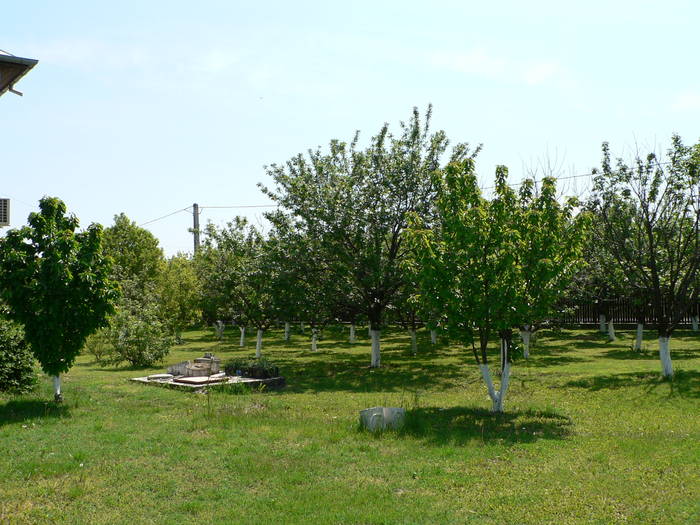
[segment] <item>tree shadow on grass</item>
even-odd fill
[[[301,358],[294,353],[287,356],[275,356],[274,360],[287,380],[287,391],[296,392],[324,392],[328,391],[373,392],[379,391],[390,392],[421,390],[437,388],[449,388],[464,380],[466,365],[459,363],[445,363],[413,356],[401,351],[385,352],[385,362],[378,368],[369,368],[367,355],[347,352],[333,351],[331,356],[324,356],[322,352],[315,354],[302,354]]]
[[[465,445],[475,441],[489,442],[498,442],[507,444],[530,443],[543,439],[566,439],[572,432],[572,421],[567,417],[548,411],[531,410],[508,412],[496,414],[484,409],[471,407],[454,407],[450,408],[426,407],[407,410],[405,424],[398,433],[403,436],[409,436],[421,438],[432,444],[439,445],[451,444],[456,445]]]
[[[4,425],[41,418],[61,418],[70,416],[70,411],[67,406],[50,401],[30,399],[22,399],[18,400],[12,400],[0,406],[0,427]]]
[[[668,397],[676,395],[681,397],[700,398],[700,372],[692,370],[677,370],[672,380],[664,379],[659,372],[635,372],[597,376],[575,380],[565,383],[565,387],[581,388],[596,391],[608,389],[613,390],[638,386],[643,386],[647,394],[652,392],[665,385],[669,388]]]
[[[601,354],[601,356],[612,359],[627,360],[658,360],[659,358],[658,350],[653,350],[647,349],[638,351],[629,348],[625,349],[611,349]],[[671,348],[671,355],[672,359],[689,359],[700,358],[700,350],[687,349],[675,349]]]
[[[592,360],[586,358],[566,356],[558,356],[551,354],[545,356],[541,356],[538,354],[533,352],[531,355],[529,360],[524,360],[517,362],[523,366],[536,367],[543,367],[558,366],[573,363],[589,362]]]

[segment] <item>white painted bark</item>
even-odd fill
[[[371,338],[371,367],[379,367],[381,363],[380,354],[380,330],[370,330]]]
[[[659,337],[659,350],[660,358],[662,366],[662,370],[663,376],[669,378],[673,377],[674,373],[670,353],[670,337]]]
[[[54,396],[56,400],[60,400],[62,398],[61,387],[61,380],[60,375],[57,375],[52,377],[54,390]]]
[[[355,330],[355,326],[353,322],[350,326],[349,342],[352,344],[354,344],[356,340]]]
[[[525,359],[529,359],[529,352],[531,336],[532,332],[529,329],[529,327],[524,328],[526,329],[520,331],[520,335],[523,342],[523,351]]]
[[[606,332],[606,318],[604,314],[599,314],[599,330],[602,334]]]
[[[503,412],[504,400],[509,384],[510,364],[506,362],[503,369],[501,381],[501,387],[500,391],[496,391],[493,382],[489,368],[487,364],[480,364],[479,366],[484,380],[486,384],[488,393],[492,403],[492,412]]]
[[[368,325],[368,337],[371,337],[372,336],[372,332],[371,325],[372,324]]]
[[[608,324],[608,340],[612,342],[616,340],[616,336],[613,322],[611,319]]]
[[[699,330],[699,325],[700,323],[699,316],[696,315],[691,318],[692,329],[694,332],[698,332]]]
[[[240,347],[244,347],[245,345],[245,326],[239,326],[240,334],[240,341],[239,345]]]
[[[289,322],[285,322],[284,334],[284,338],[285,342],[289,342],[290,338],[290,324]]]
[[[643,338],[643,332],[644,326],[642,323],[638,323],[637,325],[635,342],[634,343],[633,350],[641,350],[642,346]]]
[[[300,321],[300,330],[303,335],[304,332],[304,322],[302,321]]]
[[[314,353],[318,350],[317,345],[318,336],[317,331],[314,327],[312,330],[312,335],[311,348]]]
[[[411,348],[413,355],[417,355],[417,350],[416,331],[414,330],[410,330],[409,332],[411,340]]]
[[[431,343],[432,344],[434,345],[437,344],[437,333],[434,329],[430,331]]]
[[[258,358],[262,357],[262,346],[263,332],[262,328],[257,330],[256,352],[256,358]]]

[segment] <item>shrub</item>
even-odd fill
[[[227,362],[224,368],[226,374],[233,376],[238,375],[249,378],[260,379],[266,379],[274,377],[280,377],[279,368],[263,357],[258,359],[234,359]]]
[[[160,362],[168,354],[173,341],[163,323],[159,320],[157,306],[154,302],[146,302],[139,304],[129,301],[123,301],[116,313],[110,319],[110,325],[88,342],[86,348],[101,364],[119,364],[125,361],[136,367],[148,367]]]
[[[29,345],[25,340],[22,328],[15,323],[0,317],[0,391],[15,394],[25,393],[33,389],[37,382],[37,375],[35,367],[35,361],[31,353]]]

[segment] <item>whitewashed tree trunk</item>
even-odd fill
[[[62,400],[61,385],[61,380],[60,375],[57,375],[52,377],[54,390],[54,398],[57,402]]]
[[[352,344],[356,343],[355,326],[353,322],[350,326],[349,342]]]
[[[664,377],[670,378],[674,375],[672,363],[670,353],[670,337],[659,337],[659,350],[660,358],[662,366],[662,372]]]
[[[520,335],[523,342],[523,351],[525,359],[529,359],[529,352],[531,336],[532,333],[529,325],[526,325],[523,330],[520,331]]]
[[[289,342],[290,338],[290,324],[289,322],[285,322],[284,334],[284,338],[285,342]]]
[[[409,332],[411,340],[411,348],[413,355],[417,355],[417,349],[416,332],[413,328],[412,330],[409,330]]]
[[[608,340],[612,342],[616,340],[616,336],[613,322],[611,319],[608,324]]]
[[[479,365],[483,378],[486,384],[489,396],[492,402],[492,412],[501,413],[503,412],[504,400],[509,385],[510,365],[507,361],[503,368],[501,382],[501,388],[499,392],[495,390],[488,365],[483,363]]]
[[[371,338],[371,367],[379,367],[381,363],[380,354],[380,330],[370,330]]]
[[[239,346],[242,347],[246,346],[245,345],[245,326],[241,326],[239,327],[240,333],[240,342]]]
[[[300,331],[303,335],[304,331],[304,322],[302,321],[300,321]]]
[[[696,315],[691,318],[692,329],[694,332],[698,332],[699,330],[699,324],[700,324],[699,320],[699,316]]]
[[[312,328],[312,335],[311,348],[314,353],[318,350],[317,345],[318,335],[317,330],[316,328]]]
[[[599,330],[602,334],[606,332],[606,318],[604,314],[599,314]]]
[[[634,343],[633,350],[637,350],[637,351],[642,349],[643,336],[643,332],[644,326],[642,323],[638,323],[637,325],[635,342]]]
[[[262,328],[257,330],[256,351],[256,358],[258,358],[262,357],[262,348],[263,332]]]
[[[372,332],[371,325],[372,324],[368,325],[368,337],[371,337],[372,336]]]
[[[430,329],[431,344],[435,345],[436,343],[437,345],[437,334],[436,330],[432,329],[431,331]]]

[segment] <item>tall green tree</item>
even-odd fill
[[[664,377],[673,377],[673,369],[669,346],[671,335],[692,306],[694,286],[700,266],[700,144],[686,147],[679,136],[674,136],[665,162],[652,152],[644,158],[638,157],[630,165],[620,158],[613,164],[608,144],[604,142],[602,167],[595,180],[591,204],[601,219],[603,245],[618,268],[625,274],[641,296],[647,298],[655,313],[659,342],[659,353]]]
[[[114,311],[114,303],[118,296],[117,286],[110,278],[110,264],[103,256],[102,243],[102,226],[93,223],[84,231],[78,232],[79,221],[75,216],[67,215],[65,204],[57,198],[43,197],[39,204],[40,211],[30,214],[27,226],[9,231],[0,244],[0,293],[9,308],[9,316],[24,326],[25,336],[42,368],[47,374],[54,377],[55,398],[61,400],[60,374],[69,370],[88,336],[99,328],[106,325],[108,316]]]
[[[423,120],[415,108],[411,120],[401,124],[399,135],[392,135],[386,123],[363,151],[358,147],[359,133],[348,143],[332,140],[327,153],[311,149],[306,156],[300,154],[281,165],[273,164],[267,170],[275,185],[273,189],[262,187],[263,192],[276,202],[285,213],[295,218],[307,237],[318,242],[321,249],[320,257],[332,261],[331,268],[338,273],[335,281],[352,283],[353,295],[360,297],[362,308],[370,323],[372,339],[371,367],[381,366],[380,334],[386,308],[402,285],[401,263],[407,254],[403,236],[409,211],[425,218],[430,214],[435,192],[431,174],[441,166],[441,159],[449,144],[444,131],[430,132],[431,110],[430,106]],[[451,156],[455,159],[466,157],[469,149],[464,145],[458,145]]]
[[[256,357],[261,357],[263,334],[278,317],[277,303],[274,296],[278,293],[279,269],[275,259],[270,252],[270,245],[262,233],[244,219],[237,218],[222,229],[210,224],[205,228],[205,240],[201,257],[214,263],[222,272],[212,284],[217,287],[216,293],[222,298],[222,304],[245,324],[254,325],[257,329]]]
[[[556,204],[552,179],[545,181],[541,195],[536,198],[525,189],[519,196],[507,185],[507,169],[501,165],[497,168],[494,196],[489,200],[482,195],[477,182],[473,159],[450,163],[445,170],[434,174],[438,195],[436,202],[436,218],[430,225],[417,216],[412,217],[408,237],[413,255],[411,272],[415,274],[421,284],[416,298],[426,311],[440,312],[450,335],[471,349],[486,384],[494,412],[501,412],[509,383],[513,347],[512,334],[514,328],[533,323],[534,319],[545,316],[562,293],[569,273],[581,248],[580,226],[572,227],[569,204],[563,208]],[[498,335],[500,342],[501,390],[495,389],[489,366],[489,341],[492,335]],[[564,231],[566,236],[548,235],[544,230],[549,228],[560,233]],[[546,289],[533,290],[536,285]]]
[[[521,328],[525,358],[529,358],[529,347],[531,335],[541,322],[551,319],[556,314],[556,307],[562,296],[562,290],[566,289],[578,270],[582,265],[582,253],[589,223],[588,215],[584,213],[575,214],[579,202],[576,198],[568,199],[561,205],[558,199],[555,178],[547,177],[542,180],[540,188],[536,188],[533,179],[528,179],[521,185],[518,200],[518,223],[516,227],[520,235],[521,247],[517,260],[521,268],[524,287],[522,299],[523,314],[526,321]]]
[[[104,253],[113,259],[112,275],[120,284],[128,280],[134,282],[134,289],[137,293],[154,284],[158,279],[164,263],[164,256],[158,240],[150,231],[138,226],[123,213],[114,216],[114,224],[104,230]]]
[[[178,342],[181,342],[182,331],[188,326],[198,321],[201,317],[201,312],[199,308],[200,284],[191,258],[183,254],[177,254],[167,260],[163,266],[157,281],[157,294],[159,298],[159,307],[161,319]]]

